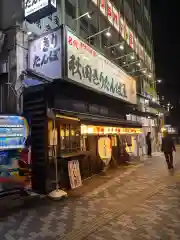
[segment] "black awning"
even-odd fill
[[[137,122],[125,120],[125,119],[112,118],[105,116],[95,115],[82,113],[69,111],[59,109],[55,109],[53,110],[56,114],[60,114],[71,117],[75,117],[79,119],[82,124],[97,125],[97,126],[100,125],[112,126],[123,127],[140,128],[143,126]]]
[[[143,112],[137,109],[133,111],[132,110],[131,114],[136,115],[142,117],[150,117],[157,118],[158,117],[157,114],[148,112]]]

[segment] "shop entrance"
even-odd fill
[[[30,119],[31,127],[31,139],[32,144],[31,148],[32,158],[32,187],[34,191],[41,193],[47,193],[55,189],[55,168],[54,155],[57,160],[58,166],[58,175],[59,183],[61,188],[70,188],[69,172],[69,163],[73,161],[78,161],[82,180],[91,177],[92,175],[100,173],[104,168],[105,163],[99,152],[98,145],[99,139],[104,138],[104,142],[108,143],[108,149],[104,148],[105,152],[112,151],[112,156],[109,163],[111,165],[122,164],[126,161],[130,155],[135,156],[137,155],[136,137],[141,133],[141,124],[130,122],[123,119],[114,118],[110,116],[96,115],[89,112],[74,111],[73,106],[65,105],[62,97],[59,93],[55,94],[56,85],[52,83],[47,85],[43,84],[26,89],[24,93],[24,113],[26,117]],[[71,87],[73,91],[70,99],[77,97],[73,93],[75,87]],[[78,104],[81,106],[85,103],[79,100]],[[64,109],[57,109],[57,105],[64,107]],[[68,88],[67,97],[70,95],[70,88]],[[66,88],[63,88],[63,93]]]

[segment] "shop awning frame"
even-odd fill
[[[138,128],[142,128],[142,126],[140,123],[123,119],[113,118],[112,118],[105,116],[95,115],[84,113],[69,111],[61,109],[51,109],[53,110],[55,114],[59,114],[70,117],[75,117],[79,119],[80,121],[80,123],[88,125],[88,124],[97,126],[99,125],[114,126],[121,127],[119,126],[125,127]]]

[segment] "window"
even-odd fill
[[[125,1],[124,4],[124,8],[125,16],[127,16],[127,18],[131,24],[132,22],[132,11],[128,3]]]
[[[143,39],[143,32],[142,27],[139,21],[137,21],[137,32],[139,36]]]
[[[74,6],[68,1],[66,1],[65,8],[66,6],[66,11],[67,15],[72,16],[70,17],[75,18],[75,6]]]
[[[79,151],[81,150],[80,143],[80,130],[79,126],[68,124],[61,124],[60,127],[60,147],[61,153],[66,153]]]

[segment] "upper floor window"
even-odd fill
[[[147,9],[144,5],[144,14],[148,22],[150,21],[150,17]]]
[[[125,15],[131,24],[132,20],[132,11],[128,3],[125,1],[124,4],[124,9]]]
[[[143,39],[143,32],[142,27],[139,21],[137,21],[137,31],[139,36]]]

